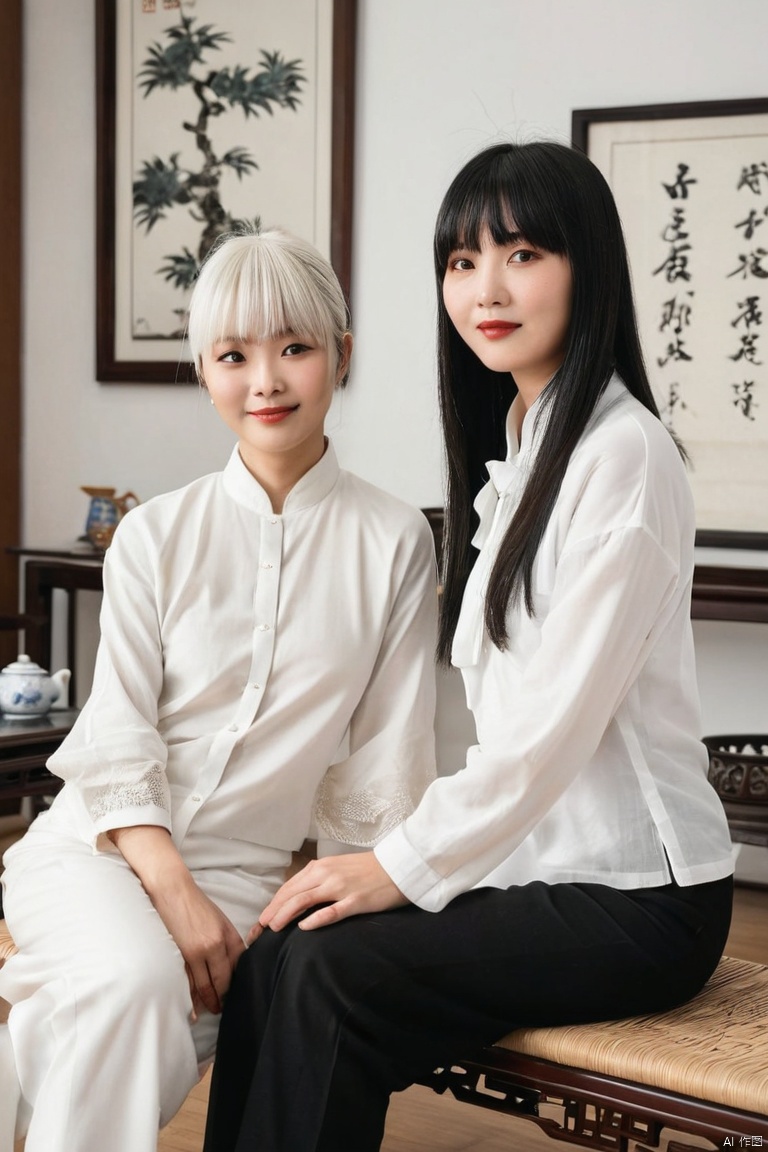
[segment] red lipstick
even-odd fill
[[[298,405],[294,406],[271,406],[247,413],[265,423],[276,423],[281,421],[291,414],[297,409]]]
[[[519,324],[498,320],[486,320],[476,326],[488,339],[493,340],[501,339],[513,332],[517,330],[520,326]]]

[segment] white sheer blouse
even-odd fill
[[[519,447],[510,419],[508,459],[489,463],[490,480],[475,502],[481,521],[475,542],[481,551],[467,585],[454,642],[453,661],[461,670],[479,736],[463,770],[433,782],[415,813],[376,847],[378,858],[401,890],[424,909],[437,910],[463,890],[480,885],[508,886],[533,880],[598,882],[624,888],[665,885],[673,874],[681,886],[718,879],[733,872],[731,841],[720,801],[706,779],[707,755],[702,743],[690,615],[695,513],[682,462],[668,431],[613,377],[571,460],[533,569],[535,616],[516,605],[508,614],[509,647],[502,652],[491,643],[483,625],[483,597],[492,562],[515,509],[537,446],[537,404],[525,415]]]

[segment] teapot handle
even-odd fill
[[[121,515],[125,513],[128,509],[128,502],[129,500],[133,502],[129,507],[134,507],[140,503],[139,499],[133,492],[129,491],[120,496],[112,498],[119,510]]]

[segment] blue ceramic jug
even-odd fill
[[[105,549],[110,543],[118,522],[127,510],[140,502],[133,492],[127,492],[118,497],[114,488],[82,486],[81,490],[91,497],[85,529],[85,535],[94,546]]]

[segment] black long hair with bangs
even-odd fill
[[[485,607],[485,623],[492,642],[503,650],[507,641],[506,617],[509,605],[522,597],[527,611],[533,613],[532,574],[534,561],[572,453],[615,370],[637,400],[658,417],[659,413],[649,385],[638,335],[627,254],[621,225],[613,197],[601,173],[583,153],[555,142],[502,143],[485,149],[466,164],[450,185],[438,213],[434,242],[438,303],[438,383],[447,468],[447,486],[443,546],[443,589],[438,646],[438,660],[448,663],[465,584],[473,562],[474,498],[487,479],[486,460],[505,457],[506,414],[517,391],[512,375],[488,370],[457,334],[443,303],[442,287],[450,256],[458,248],[478,251],[486,230],[494,244],[506,244],[514,232],[538,248],[567,257],[572,272],[572,311],[563,363],[542,394],[543,435],[521,502],[503,539],[490,576]]]

